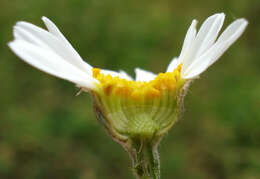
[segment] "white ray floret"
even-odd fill
[[[14,27],[14,31],[13,31],[15,39],[7,45],[21,58],[26,62],[31,65],[43,71],[55,76],[72,82],[76,84],[80,87],[88,89],[93,89],[96,87],[93,83],[98,83],[98,81],[92,77],[92,67],[83,60],[55,25],[50,20],[43,16],[43,20],[49,31],[47,31],[32,24],[25,22],[18,22]]]
[[[90,89],[94,89],[95,87],[93,83],[94,79],[90,78],[88,74],[80,70],[74,66],[62,59],[62,58],[52,51],[43,49],[37,46],[22,40],[16,40],[14,41],[9,43],[10,48],[20,57],[26,62],[31,65],[45,72],[55,76],[72,82],[76,84],[81,87],[85,87]]]
[[[178,64],[183,64],[181,73],[181,77],[185,79],[190,79],[195,78],[203,72],[219,58],[241,35],[245,29],[248,23],[245,19],[238,19],[228,26],[226,30],[221,34],[217,41],[216,40],[219,34],[219,32],[223,24],[225,15],[222,13],[210,16],[202,25],[198,33],[196,31],[196,27],[197,21],[193,20],[191,25],[187,32],[183,45],[182,50],[179,57],[172,60],[167,69],[168,72],[172,71],[176,68]]]
[[[147,82],[152,80],[157,76],[153,73],[139,68],[136,68],[135,71],[136,76],[135,81]]]
[[[102,69],[101,72],[102,74],[107,75],[111,75],[113,77],[118,77],[129,80],[133,80],[131,76],[130,76],[125,72],[121,70],[122,71],[118,72],[112,70]]]

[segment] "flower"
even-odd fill
[[[220,31],[224,21],[225,16],[222,12],[211,16],[205,20],[197,34],[196,27],[197,21],[193,20],[187,32],[180,55],[171,61],[165,73],[160,73],[157,75],[139,68],[135,69],[136,76],[135,80],[123,71],[117,72],[98,68],[94,68],[84,61],[55,25],[55,24],[45,17],[41,18],[46,26],[48,31],[26,22],[18,22],[14,27],[14,40],[8,44],[15,54],[29,64],[47,73],[74,83],[82,90],[90,93],[93,101],[97,117],[107,130],[111,137],[122,145],[129,153],[132,158],[135,174],[140,177],[149,175],[159,177],[159,159],[157,147],[161,139],[176,122],[182,109],[183,99],[190,82],[196,78],[217,60],[228,48],[232,44],[238,39],[245,29],[248,23],[245,19],[237,19],[218,37]]]
[[[196,78],[217,60],[227,49],[232,44],[238,39],[245,29],[248,22],[244,19],[237,19],[218,37],[220,31],[224,21],[225,16],[222,12],[211,16],[205,20],[197,34],[196,29],[197,21],[193,20],[187,32],[180,55],[171,61],[165,73],[160,73],[157,75],[139,68],[135,69],[136,76],[135,80],[133,79],[123,71],[118,72],[96,68],[94,68],[84,61],[56,26],[48,18],[44,17],[42,19],[46,26],[48,31],[26,22],[18,22],[14,27],[14,40],[8,44],[15,54],[29,64],[47,73],[74,83],[83,90],[89,92],[92,97],[97,116],[114,139],[121,143],[126,143],[129,139],[134,140],[138,139],[145,140],[159,139],[170,129],[177,120],[180,112],[184,95],[189,82]]]

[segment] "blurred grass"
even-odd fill
[[[133,70],[136,66],[156,72],[164,71],[172,57],[178,55],[187,29],[193,18],[197,19],[201,22],[210,15],[217,12],[225,12],[227,16],[225,26],[237,18],[244,17],[249,20],[249,26],[241,38],[227,51],[223,57],[198,80],[193,83],[185,101],[185,113],[183,118],[173,129],[163,141],[160,147],[163,179],[178,178],[255,179],[260,178],[260,70],[260,0],[221,0],[217,1],[167,0],[161,1],[149,0],[139,1],[135,0],[115,1],[103,0],[99,1],[93,0],[26,0],[1,0],[0,23],[0,52],[1,56],[0,67],[0,179],[43,179],[47,178],[64,179],[96,179],[133,178],[127,153],[107,136],[102,128],[95,119],[90,98],[86,93],[76,97],[77,89],[71,84],[42,73],[19,60],[8,48],[6,44],[12,39],[12,27],[16,21],[24,20],[43,27],[40,17],[45,15],[54,21],[85,60],[94,66],[115,70],[123,69],[134,76]]]

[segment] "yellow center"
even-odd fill
[[[137,100],[139,99],[146,98],[151,99],[155,98],[159,98],[162,94],[162,92],[166,90],[169,91],[176,91],[176,88],[178,88],[178,83],[180,80],[180,72],[182,67],[181,63],[173,72],[159,73],[157,77],[156,77],[152,80],[148,82],[135,81],[123,79],[119,77],[112,77],[110,74],[106,75],[102,74],[100,69],[98,68],[94,68],[92,69],[93,77],[97,79],[100,83],[102,89],[107,96],[114,95],[125,97],[130,97]]]

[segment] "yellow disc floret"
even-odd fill
[[[148,82],[134,81],[125,79],[118,77],[112,77],[109,73],[108,75],[102,74],[100,69],[98,68],[94,68],[92,69],[92,73],[93,77],[97,79],[100,83],[100,87],[102,88],[104,92],[107,96],[112,95],[116,95],[124,97],[125,96],[129,97],[129,96],[136,100],[144,98],[157,98],[161,96],[162,92],[166,90],[169,91],[175,91],[178,86],[178,82],[180,79],[180,73],[182,65],[181,63],[173,72],[159,73],[157,77],[156,77],[152,80]]]

